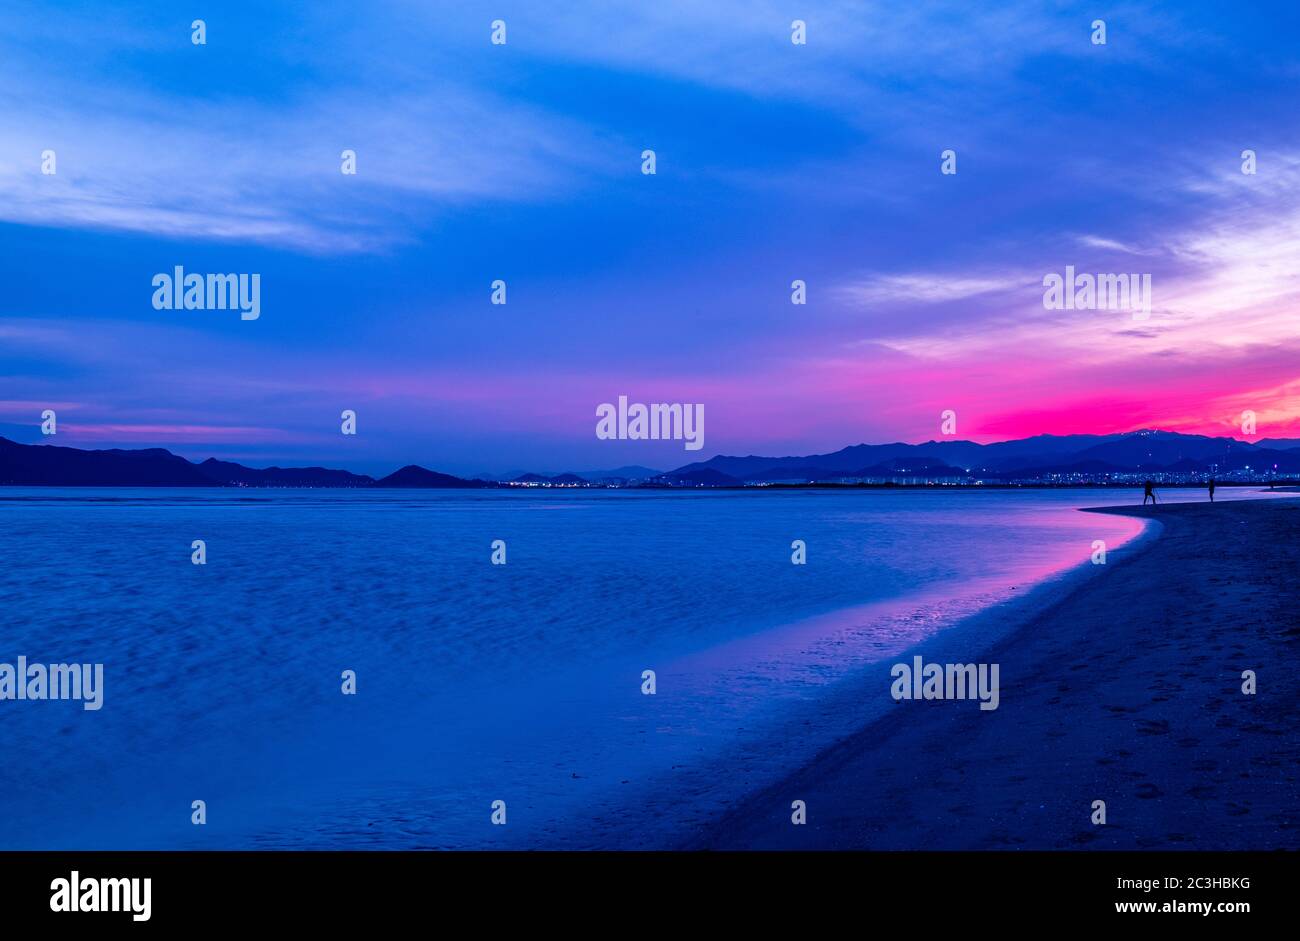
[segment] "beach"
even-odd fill
[[[1300,847],[1300,693],[1295,661],[1300,632],[1300,500],[1272,499],[1100,508],[1091,512],[1144,518],[1159,527],[1045,605],[1029,606],[1020,622],[977,655],[949,637],[944,652],[1000,666],[1000,704],[983,712],[974,701],[901,701],[779,782],[746,798],[684,842],[686,848],[934,850],[995,849],[1267,849]],[[887,664],[875,671],[880,696],[889,696]],[[793,825],[791,804],[805,803],[807,824]],[[1243,693],[1243,671],[1256,672],[1255,694]],[[1105,824],[1093,824],[1097,800],[1105,803]]]

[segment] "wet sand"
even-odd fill
[[[1020,624],[989,648],[962,661],[1000,664],[1000,706],[983,712],[975,701],[892,701],[886,715],[828,749],[778,783],[741,801],[686,842],[688,849],[1300,849],[1300,499],[1107,508],[1091,511],[1155,519],[1162,531]],[[806,802],[807,824],[791,824],[793,800]],[[1242,693],[1242,671],[1256,671],[1258,692]],[[1093,801],[1106,804],[1106,825],[1092,824]]]

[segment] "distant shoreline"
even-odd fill
[[[1139,487],[1150,481],[1159,487],[1205,486],[1214,479],[1219,485],[1260,486],[1300,482],[1300,439],[1260,439],[1259,443],[1149,430],[1115,435],[1038,436],[983,445],[963,440],[851,445],[830,454],[776,457],[719,455],[664,472],[640,465],[554,474],[515,471],[465,478],[410,463],[381,478],[323,466],[255,467],[211,457],[196,462],[162,448],[128,449],[84,449],[49,443],[21,444],[0,436],[0,486],[79,486],[391,489],[635,489],[710,490],[747,489],[889,489]]]
[[[452,486],[324,486],[226,485],[116,484],[12,483],[0,481],[0,488],[79,489],[216,490],[226,492],[234,490],[275,491],[279,490],[384,491],[472,490],[496,490],[513,492],[594,490],[674,492],[740,492],[824,490],[918,490],[949,491],[1056,490],[1098,489],[1140,492],[1142,484],[1090,482],[1071,483],[977,484],[844,484],[822,483],[794,484],[761,484],[714,486],[681,486],[646,484],[620,486],[595,484],[585,485],[532,486],[490,481],[474,487]],[[1216,483],[1216,489],[1262,489],[1277,492],[1294,492],[1300,489],[1300,478],[1292,480]],[[1172,483],[1158,485],[1155,491],[1168,490],[1206,490],[1204,483]]]

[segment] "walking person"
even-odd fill
[[[1210,478],[1208,485],[1208,490],[1210,502],[1214,503],[1214,494],[1216,486],[1214,478]]]

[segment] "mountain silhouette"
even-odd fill
[[[0,437],[0,485],[49,486],[146,487],[371,487],[469,488],[497,486],[490,482],[458,478],[410,465],[378,481],[368,476],[319,467],[254,469],[232,462],[209,459],[197,464],[161,448],[133,450],[87,450],[51,445],[24,445]]]
[[[929,476],[967,476],[988,479],[1014,479],[1073,473],[1116,473],[1150,471],[1211,473],[1245,469],[1291,473],[1300,471],[1300,440],[1269,439],[1272,448],[1228,438],[1148,430],[1114,435],[1045,435],[984,445],[968,441],[854,445],[829,454],[798,457],[720,456],[682,466],[663,475],[668,478],[689,477],[709,470],[747,483],[790,479],[825,480],[848,477],[906,476],[906,469]]]
[[[1045,435],[988,444],[960,440],[850,446],[829,454],[777,457],[719,455],[660,474],[638,466],[619,470],[645,474],[649,486],[732,486],[785,482],[808,483],[860,479],[921,478],[994,482],[1126,473],[1217,474],[1246,471],[1261,480],[1275,474],[1300,474],[1300,439],[1262,439],[1253,443],[1230,438],[1147,430],[1113,435]],[[47,444],[25,445],[0,437],[0,485],[168,487],[488,488],[507,485],[490,480],[461,478],[410,464],[379,480],[347,471],[314,466],[253,468],[211,457],[197,464],[161,448],[87,450]],[[514,477],[512,482],[552,485],[586,485],[590,480],[574,474],[552,476],[528,473]]]
[[[371,486],[381,488],[471,488],[496,487],[496,483],[480,480],[469,480],[428,470],[417,465],[408,465],[395,472],[374,482]]]
[[[210,480],[220,485],[264,487],[362,487],[374,484],[374,479],[370,476],[319,467],[293,468],[272,467],[264,469],[252,469],[236,463],[210,458],[197,465],[201,473]]]

